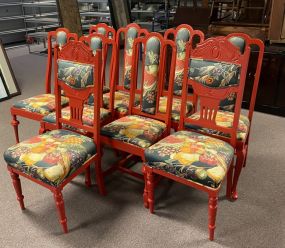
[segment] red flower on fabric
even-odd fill
[[[204,154],[199,157],[200,162],[207,164],[212,166],[217,165],[218,161],[217,161],[216,157],[210,154]]]

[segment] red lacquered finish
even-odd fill
[[[90,166],[94,163],[96,163],[96,178],[100,193],[104,196],[105,190],[101,169],[100,123],[99,121],[100,111],[100,100],[102,90],[101,79],[101,50],[98,50],[95,56],[89,48],[81,42],[76,41],[74,42],[69,42],[60,49],[58,45],[55,46],[55,86],[56,108],[56,125],[58,129],[62,128],[62,124],[66,124],[78,128],[82,129],[89,133],[93,134],[92,138],[96,146],[97,153],[91,157],[78,169],[64,180],[60,185],[56,187],[41,181],[8,165],[12,180],[21,208],[24,209],[24,205],[22,191],[19,176],[20,175],[52,191],[58,213],[60,223],[65,234],[68,232],[67,223],[67,219],[65,213],[64,201],[62,195],[62,190],[73,178],[87,170],[86,184],[90,187]],[[90,64],[94,66],[93,74],[94,84],[83,89],[78,90],[71,87],[58,79],[57,70],[57,59],[61,59],[84,64]],[[94,109],[95,117],[93,126],[87,126],[82,123],[82,115],[83,103],[86,101],[90,94],[94,94]],[[64,90],[65,95],[69,98],[70,106],[73,111],[70,119],[68,120],[61,118],[61,90]]]
[[[116,31],[113,27],[106,25],[108,24],[103,23],[99,23],[95,25],[91,25],[89,29],[89,34],[96,33],[102,34],[103,35],[107,37],[107,38],[111,37],[109,38],[115,39],[116,37]]]
[[[210,38],[198,44],[196,48],[192,48],[189,42],[186,47],[186,55],[185,72],[183,81],[182,98],[182,106],[180,116],[179,130],[185,130],[184,123],[188,122],[194,125],[217,130],[230,134],[231,136],[228,141],[234,148],[236,144],[236,135],[244,86],[250,51],[247,47],[242,55],[237,48],[229,42],[226,37],[217,37],[215,38]],[[224,62],[240,66],[240,79],[239,84],[230,87],[220,88],[207,87],[199,82],[188,78],[189,68],[189,63],[190,59],[205,60],[216,62]],[[208,211],[209,217],[208,221],[209,237],[210,241],[214,239],[215,221],[216,219],[218,194],[221,186],[221,184],[216,188],[211,188],[177,176],[155,168],[145,165],[144,169],[146,173],[146,187],[145,191],[148,201],[144,204],[149,206],[150,212],[154,212],[154,189],[155,183],[153,174],[157,174],[166,177],[175,181],[202,191],[206,192],[209,198],[208,207]],[[234,115],[233,128],[224,128],[219,126],[215,123],[215,119],[219,106],[220,101],[233,92],[237,94],[237,100]],[[185,110],[188,94],[188,87],[193,87],[193,100],[195,110],[197,110],[199,105],[200,115],[200,119],[194,120],[189,118]],[[233,159],[227,171],[227,198],[231,197],[233,167]],[[144,199],[146,198],[144,194]]]
[[[177,53],[175,71],[175,79],[174,84],[177,83],[181,83],[181,90],[182,88],[182,84],[184,71],[184,67],[186,56],[186,44],[190,42],[191,43],[193,44],[193,40],[195,40],[198,36],[198,43],[204,41],[204,33],[199,30],[195,30],[189,25],[185,24],[181,24],[175,28],[172,28],[165,31],[164,37],[165,39],[169,39],[174,40],[177,49]],[[176,91],[174,86],[174,92],[173,97],[180,100],[181,102],[181,94],[180,90]],[[173,120],[172,121],[172,128],[177,131],[179,123],[179,121]],[[162,90],[162,96],[166,96],[167,92],[165,87],[163,87]],[[188,97],[187,97],[189,102],[193,102],[192,96],[193,95],[189,93]],[[168,65],[170,63],[167,63],[167,67]],[[168,68],[167,71],[169,70]]]
[[[111,85],[114,80],[114,67],[116,63],[117,60],[115,50],[116,52],[116,42],[113,40],[106,37],[101,34],[97,33],[93,33],[89,35],[80,37],[80,41],[83,43],[91,49],[94,55],[98,49],[102,50],[102,57],[101,82],[104,88],[104,86],[106,86],[105,78],[106,74],[106,68],[108,53],[108,49],[110,49],[111,53],[110,65],[109,74],[109,80],[110,78],[109,85],[110,83]],[[46,122],[43,119],[41,122],[41,126],[40,133],[42,133],[48,130],[52,130],[56,129],[56,125],[54,123]],[[104,119],[101,123],[101,126],[106,124],[110,122],[113,118],[113,112],[114,113],[112,104],[109,105],[109,110],[112,114],[109,118]],[[92,49],[92,39],[96,39],[100,40],[102,46],[96,49]],[[103,102],[102,98],[103,94],[103,89],[102,87],[102,92],[100,95],[100,106],[103,107]],[[111,101],[113,98],[112,92],[110,96]],[[88,132],[83,134],[85,134],[89,136]],[[83,133],[79,131],[78,131],[76,132]],[[92,137],[92,132],[91,135]]]
[[[246,34],[242,33],[232,33],[227,36],[228,40],[229,39],[238,37],[243,39],[245,43],[244,47],[250,48],[253,46],[257,46],[259,49],[258,58],[256,66],[256,70],[254,76],[253,89],[252,87],[250,102],[249,110],[247,115],[250,122],[248,133],[246,139],[242,141],[238,140],[237,142],[236,149],[237,160],[236,162],[234,176],[233,180],[232,197],[235,201],[238,197],[237,188],[238,181],[242,168],[245,167],[248,150],[248,146],[251,127],[256,98],[261,70],[264,52],[264,43],[259,39],[252,38]]]
[[[131,30],[136,30],[137,34],[137,36],[130,42],[135,42],[133,41],[138,37],[144,36],[149,33],[146,29],[142,29],[139,25],[135,23],[130,23],[132,24],[129,24],[125,27],[119,28],[116,34],[116,42],[117,46],[116,55],[117,60],[114,67],[114,80],[111,85],[110,83],[110,91],[113,96],[115,96],[115,92],[118,91],[122,91],[128,94],[130,94],[130,89],[126,87],[125,86],[124,84],[126,79],[127,71],[132,69],[128,67],[132,66],[133,56],[133,48],[131,47],[127,47],[130,40],[129,38],[128,40],[128,32]],[[119,78],[120,62],[120,49],[122,45],[121,42],[122,37],[124,39],[123,48],[124,49],[123,54],[123,68],[122,77],[121,81]],[[119,118],[125,115],[127,115],[116,111],[115,112],[115,118]],[[114,99],[110,99],[110,104],[114,105]]]
[[[45,91],[46,95],[51,93],[51,88],[52,60],[52,55],[53,53],[52,42],[54,38],[57,41],[57,35],[61,33],[65,33],[66,37],[66,42],[72,41],[76,41],[78,39],[76,34],[72,33],[69,33],[68,29],[64,28],[59,28],[54,31],[49,32],[48,35],[48,52],[47,61],[46,74],[45,87]],[[18,129],[19,121],[17,120],[17,116],[19,116],[33,120],[37,121],[41,121],[44,115],[39,113],[28,111],[27,110],[14,107],[11,107],[10,111],[11,111],[12,118],[11,125],[13,126],[17,144],[19,141],[19,136]]]
[[[174,42],[169,40],[165,40],[159,33],[150,33],[143,37],[139,37],[134,40],[132,66],[133,66],[131,74],[131,83],[129,107],[129,111],[128,115],[136,115],[146,117],[166,123],[166,129],[160,138],[162,138],[170,134],[171,124],[171,112],[172,96],[174,77],[174,72],[176,57],[176,48]],[[142,61],[142,74],[141,85],[139,86],[140,81],[138,78],[139,54],[139,50],[141,46],[146,47],[148,40],[153,38],[156,38],[160,43],[160,48],[159,61],[161,61],[158,66],[157,90],[155,110],[153,114],[147,113],[142,110],[144,85],[148,84],[148,78],[144,78],[146,74],[145,73],[145,63],[146,51],[144,51]],[[159,90],[164,82],[165,68],[165,55],[168,47],[172,48],[172,62],[169,85],[169,90],[167,96],[170,100],[167,104],[166,112],[164,113],[159,112],[159,99],[160,97]],[[143,161],[145,161],[144,153],[145,149],[141,147],[106,136],[101,135],[101,142],[117,150],[130,154],[130,158],[137,156]],[[113,168],[104,172],[105,176],[106,175],[115,170],[119,170],[141,179],[144,177],[140,174],[135,172],[128,168],[123,167],[125,163],[126,159],[124,159],[116,163]],[[140,103],[137,107],[134,103],[135,94],[138,94]],[[148,197],[145,193],[143,197]]]

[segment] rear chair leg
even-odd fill
[[[147,172],[147,188],[148,198],[148,202],[150,213],[154,213],[154,181],[153,183],[154,179],[154,178],[152,170],[146,170]]]
[[[226,196],[228,200],[231,200],[232,198],[232,188],[233,172],[233,167],[234,159],[230,165],[229,169],[227,173],[227,183]]]
[[[214,240],[214,236],[215,226],[216,217],[217,209],[217,203],[218,197],[216,195],[214,196],[209,195],[208,212],[209,218],[208,222],[209,234],[209,238],[211,241]]]
[[[24,196],[22,194],[21,182],[20,181],[19,176],[18,174],[13,172],[14,171],[10,171],[10,175],[12,179],[13,185],[17,195],[17,200],[19,201],[21,209],[24,210],[25,208],[23,198],[24,200]]]
[[[239,178],[244,162],[245,154],[244,156],[244,151],[238,151],[237,154],[237,158],[234,173],[233,183],[232,188],[232,197],[235,201],[236,200],[238,199],[237,186]]]
[[[65,213],[64,201],[63,199],[62,192],[59,190],[54,192],[54,198],[58,213],[60,223],[62,226],[64,233],[66,233],[68,232],[67,223],[67,219]]]
[[[99,193],[104,196],[105,194],[106,196],[106,191],[104,181],[101,165],[101,156],[98,156],[98,158],[95,164],[96,181],[99,189]]]
[[[18,122],[17,117],[16,115],[12,115],[12,119],[11,124],[13,126],[16,140],[16,143],[19,143],[19,135],[18,130],[19,120]]]
[[[90,165],[86,168],[85,173],[85,183],[86,187],[91,187],[91,176],[90,169]]]
[[[146,168],[143,164],[142,170],[144,177],[145,184],[144,189],[143,197],[144,205],[145,208],[149,208],[148,199],[148,194],[147,183]]]

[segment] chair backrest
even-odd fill
[[[164,39],[159,33],[150,33],[143,37],[136,38],[133,45],[133,56],[132,63],[133,67],[131,73],[131,90],[129,110],[130,114],[134,114],[144,116],[163,121],[167,124],[168,130],[169,132],[170,130],[171,108],[173,96],[174,78],[174,74],[176,58],[176,47],[173,41]],[[170,75],[170,80],[167,98],[168,99],[167,104],[166,112],[162,114],[159,110],[159,101],[161,94],[160,89],[164,82],[165,68],[166,70],[165,61],[165,56],[168,47],[172,48],[172,63]],[[139,51],[142,44],[144,48],[144,51],[142,57],[142,78],[140,83],[138,79]],[[140,94],[140,102],[139,106],[134,106],[135,94]]]
[[[56,107],[56,124],[57,128],[62,128],[62,124],[66,124],[77,129],[80,129],[93,134],[94,140],[98,145],[100,133],[100,96],[102,91],[101,76],[102,53],[98,49],[95,56],[90,48],[86,46],[83,42],[77,41],[68,43],[60,49],[58,45],[55,48],[55,85]],[[93,126],[88,126],[83,123],[82,119],[84,104],[92,93],[94,96],[94,122]],[[65,96],[69,98],[70,114],[70,118],[69,120],[62,118],[61,113],[62,106],[61,105],[61,92],[63,89]]]
[[[103,23],[99,23],[95,25],[91,25],[89,29],[89,34],[96,33],[98,33],[104,35],[105,37],[115,39],[116,37],[116,31],[113,27],[106,25],[108,24]]]
[[[236,134],[240,113],[246,75],[250,53],[250,49],[247,47],[242,55],[239,49],[228,41],[228,37],[217,37],[210,38],[198,44],[196,48],[192,49],[191,44],[187,44],[186,53],[186,58],[190,65],[185,63],[185,71],[190,72],[184,75],[183,86],[183,93],[179,129],[184,129],[184,124],[187,123],[194,125],[219,131],[230,135],[230,144],[236,145]],[[234,93],[238,95],[237,96],[234,112],[233,127],[223,127],[216,124],[216,117],[219,106],[221,100]],[[188,117],[185,112],[185,107],[187,96],[188,85],[190,84],[194,91],[193,96],[193,103],[196,112],[199,103],[200,118],[195,120]]]
[[[97,50],[102,50],[102,73],[101,73],[103,85],[104,86],[106,85],[106,81],[105,79],[106,73],[106,69],[108,54],[109,48],[111,51],[110,65],[109,72],[109,84],[112,85],[114,81],[114,69],[117,62],[116,51],[117,51],[116,42],[114,39],[111,39],[101,34],[97,33],[92,33],[87,36],[83,36],[80,38],[80,42],[81,41],[88,45],[91,49],[94,55],[95,55]]]
[[[46,93],[51,93],[51,83],[52,65],[53,45],[53,40],[55,40],[55,44],[57,44],[60,48],[64,45],[71,40],[77,41],[78,40],[78,36],[74,33],[70,33],[68,29],[64,28],[59,28],[54,31],[49,31],[47,40],[48,48],[47,64],[46,71],[46,79],[45,83]]]
[[[244,53],[246,47],[252,48],[252,46],[257,46],[258,48],[258,56],[256,65],[255,69],[253,85],[251,92],[250,102],[248,116],[248,117],[251,122],[252,118],[254,109],[259,81],[261,70],[264,52],[264,44],[260,39],[252,38],[248,35],[243,33],[232,33],[227,36],[228,39],[231,43],[239,48],[241,53]],[[235,106],[236,98],[236,94],[231,94],[228,98],[224,99],[220,102],[220,109],[228,111],[233,111]]]
[[[116,37],[117,49],[117,59],[118,57],[115,73],[115,81],[117,82],[116,89],[119,90],[124,90],[129,91],[130,87],[131,73],[132,68],[133,48],[134,41],[136,38],[146,34],[149,32],[146,30],[141,28],[138,24],[132,23],[125,27],[118,29]],[[121,84],[119,81],[119,69],[120,47],[120,39],[123,38],[124,40],[124,55],[123,74],[123,78]]]
[[[186,24],[182,24],[175,28],[177,29],[172,28],[167,30],[164,35],[164,38],[169,39],[171,35],[174,38],[177,50],[176,61],[175,71],[174,90],[174,95],[179,96],[181,96],[182,86],[183,77],[184,73],[184,68],[186,49],[186,43],[189,42],[193,42],[194,38],[198,36],[200,42],[204,41],[204,33],[199,30],[195,30],[190,26]]]

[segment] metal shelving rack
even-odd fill
[[[56,1],[54,0],[36,0],[32,1],[24,1],[22,5],[23,7],[23,12],[25,17],[24,19],[26,27],[26,37],[28,48],[30,53],[37,53],[41,54],[46,51],[46,43],[48,32],[49,31],[58,27],[60,23],[58,16]],[[44,50],[38,51],[31,51],[31,44],[36,43],[34,42],[38,43],[43,42]],[[28,13],[28,15],[25,14]]]
[[[98,23],[101,22],[108,23],[106,24],[111,25],[111,19],[110,12],[108,8],[108,0],[78,0],[79,7],[81,18],[82,28],[83,32],[87,32],[90,26]]]
[[[144,28],[148,29],[150,31],[159,31],[164,28],[168,28],[168,21],[170,16],[175,14],[175,11],[171,11],[169,8],[169,2],[168,0],[160,1],[146,1],[130,0],[130,6],[136,4],[138,8],[132,8],[131,11],[134,21]],[[156,7],[152,10],[148,10],[148,8],[141,8],[140,4],[142,4],[146,7],[151,5],[155,6],[164,5],[164,9],[159,11]],[[165,22],[163,27],[161,24],[160,18],[161,19],[164,18]],[[141,22],[141,18],[145,20]]]
[[[22,41],[24,40],[25,28],[25,24],[24,22],[25,16],[23,16],[22,7],[22,1],[17,1],[12,2],[8,0],[5,1],[3,0],[1,1],[0,2],[0,36],[4,44]]]

